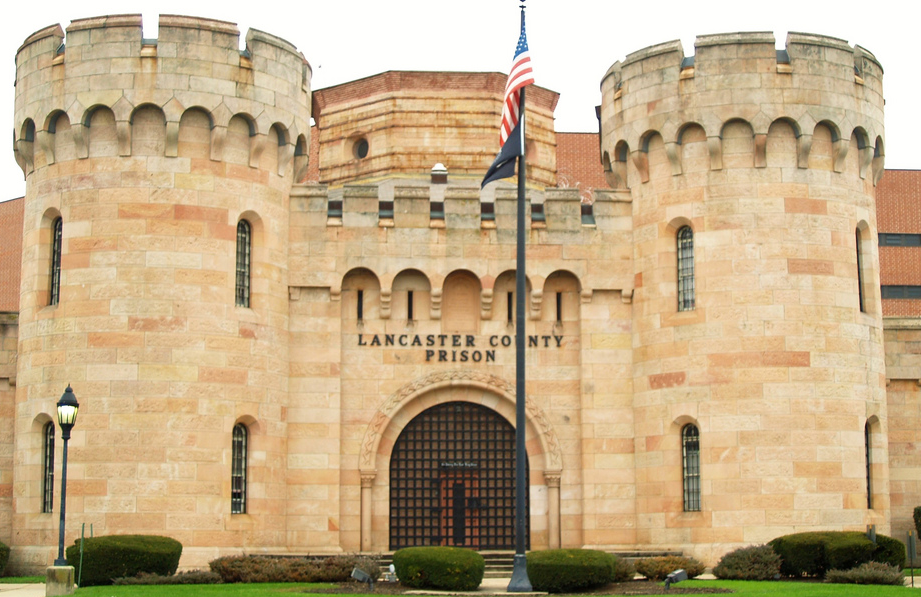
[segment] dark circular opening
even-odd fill
[[[360,159],[367,157],[369,150],[369,142],[363,138],[358,140],[355,144],[354,149],[355,156]]]

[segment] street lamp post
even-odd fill
[[[68,566],[64,556],[65,516],[67,472],[68,442],[72,428],[75,424],[79,408],[79,404],[69,384],[57,404],[58,421],[62,431],[63,449],[61,495],[58,555],[53,566]]]

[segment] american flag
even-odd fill
[[[519,105],[520,89],[535,82],[533,75],[526,36],[524,9],[521,13],[521,30],[505,91],[500,130],[500,147],[504,145],[508,137],[519,121]]]

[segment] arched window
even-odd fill
[[[701,510],[700,488],[700,456],[699,429],[691,423],[683,427],[681,432],[682,444],[683,488],[684,511],[693,512]]]
[[[42,432],[42,506],[41,513],[49,513],[53,512],[54,484],[54,452],[55,426],[51,421],[44,425]]]
[[[873,509],[872,494],[871,463],[871,428],[869,420],[865,425],[864,433],[865,437],[865,454],[866,472],[867,502],[867,509]]]
[[[61,269],[62,247],[62,231],[63,225],[61,217],[57,217],[52,224],[50,272],[49,305],[58,305],[60,298],[60,281]]]
[[[239,220],[237,228],[236,263],[236,297],[235,302],[236,306],[250,308],[250,302],[251,256],[251,225],[245,220]]]
[[[231,478],[232,482],[231,497],[231,514],[246,514],[247,470],[248,431],[244,424],[236,424],[233,429],[232,440],[232,465]]]
[[[862,313],[867,311],[865,302],[864,289],[864,280],[862,260],[862,248],[860,228],[859,228],[855,230],[856,244],[857,277],[858,283],[858,292],[859,308]]]
[[[695,309],[695,286],[694,263],[694,248],[693,231],[688,225],[678,229],[677,239],[678,281],[678,311],[689,311]]]

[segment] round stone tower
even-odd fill
[[[291,185],[304,176],[309,143],[310,67],[289,42],[252,29],[241,52],[237,27],[232,23],[177,16],[160,16],[158,39],[143,39],[140,14],[74,20],[65,33],[58,24],[36,32],[25,41],[16,56],[15,152],[26,177],[14,477],[15,552],[22,566],[50,564],[57,533],[59,482],[49,502],[42,433],[55,418],[55,403],[70,382],[82,406],[69,448],[67,542],[73,541],[82,523],[93,523],[95,534],[149,533],[173,535],[185,545],[183,565],[200,565],[226,548],[255,550],[286,546],[285,473],[286,466],[288,197]]]
[[[633,347],[634,420],[636,459],[636,545],[682,549],[714,564],[717,555],[741,544],[759,543],[793,531],[825,529],[864,529],[869,523],[888,533],[887,425],[874,185],[883,172],[883,123],[882,68],[870,52],[830,37],[791,33],[781,51],[770,33],[741,33],[697,37],[694,56],[686,57],[678,41],[644,49],[611,66],[602,83],[602,153],[610,185],[631,191],[635,276]]]

